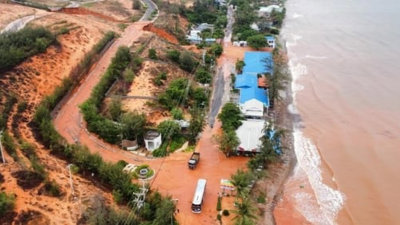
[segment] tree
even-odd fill
[[[251,47],[258,50],[266,46],[267,44],[267,42],[264,36],[265,35],[259,34],[257,35],[251,36],[247,38],[247,44]]]
[[[204,116],[201,111],[201,110],[195,108],[195,109],[191,111],[191,117],[190,124],[188,130],[188,139],[190,144],[194,144],[198,135],[203,129],[205,124],[204,123]]]
[[[180,55],[180,67],[184,70],[188,72],[192,72],[194,68],[196,63],[195,62],[193,58],[189,52],[185,51],[184,53]]]
[[[255,225],[256,218],[257,218],[254,213],[256,210],[253,203],[247,198],[245,198],[235,203],[235,210],[231,210],[235,215],[233,219],[235,221],[235,225]]]
[[[178,63],[180,59],[180,52],[176,50],[170,50],[172,51],[168,51],[167,54],[167,58],[171,59],[173,61]]]
[[[240,127],[242,123],[241,121],[243,118],[241,114],[241,112],[239,108],[236,104],[232,103],[226,103],[223,107],[220,114],[219,113],[218,118],[222,123],[222,129],[226,131],[229,130],[235,130]]]
[[[186,95],[186,91],[188,87],[189,83],[188,79],[184,78],[178,78],[180,79],[173,80],[165,91],[158,96],[158,99],[159,103],[169,109],[171,109],[182,104],[184,104],[187,97]]]
[[[194,107],[201,107],[201,108],[205,106],[208,102],[208,96],[206,90],[206,89],[199,87],[194,89],[190,92],[190,96],[193,98],[194,102]]]
[[[155,60],[159,57],[157,57],[157,53],[155,49],[152,48],[148,50],[148,57],[151,59]]]
[[[238,146],[240,143],[240,142],[234,130],[226,130],[228,131],[223,131],[222,135],[218,137],[217,138],[219,145],[220,150],[228,157],[233,154],[235,150]]]
[[[175,207],[175,205],[171,199],[172,198],[166,198],[162,200],[161,201],[155,212],[155,219],[154,219],[152,224],[150,225],[167,225],[165,224],[177,225],[177,223],[174,217]]]
[[[271,74],[267,74],[267,75],[269,86],[268,93],[269,91],[270,106],[273,107],[276,101],[280,100],[279,90],[280,91],[282,91],[286,89],[287,82],[290,80],[289,76],[287,72],[287,68],[285,68],[286,62],[282,54],[280,53],[279,48],[275,48],[273,52],[273,56],[271,60],[271,58],[267,58],[263,60],[264,66],[266,70],[271,71],[272,69],[273,73]]]
[[[159,124],[157,128],[158,130],[161,134],[164,140],[168,141],[179,134],[181,129],[180,125],[176,122],[172,120],[165,120]]]
[[[235,67],[237,72],[238,73],[242,73],[243,67],[245,66],[245,62],[242,60],[238,60],[236,63]]]
[[[207,84],[211,82],[212,77],[211,73],[209,73],[204,67],[200,67],[196,70],[195,77],[196,81],[197,81],[203,84]]]
[[[121,118],[121,124],[123,124],[122,133],[124,139],[135,140],[142,140],[141,136],[142,137],[144,133],[144,129],[147,122],[146,120],[146,116],[143,114],[139,114],[135,112],[130,112],[123,114]]]
[[[10,194],[11,195],[9,195],[4,192],[0,192],[0,216],[2,216],[6,214],[8,212],[13,210],[15,205],[15,196]]]
[[[217,43],[213,43],[211,46],[210,50],[214,55],[218,57],[219,56],[222,54],[223,50],[223,49],[222,45]]]
[[[245,197],[248,195],[250,190],[249,187],[253,179],[253,175],[249,172],[246,172],[240,169],[238,169],[235,174],[231,175],[231,183],[235,186],[236,190],[238,196]]]

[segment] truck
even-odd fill
[[[188,165],[189,169],[195,169],[200,159],[200,153],[198,152],[193,152],[188,162]]]

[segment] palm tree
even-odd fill
[[[285,68],[286,62],[284,56],[280,53],[279,48],[275,48],[273,52],[273,57],[271,58],[267,58],[263,59],[264,67],[265,67],[267,71],[273,71],[271,75],[269,72],[266,76],[269,82],[268,81],[269,86],[268,90],[269,92],[270,106],[273,107],[275,102],[281,99],[279,95],[279,91],[287,89],[286,88],[287,82],[290,80],[289,77],[286,66]]]
[[[257,217],[254,213],[257,209],[252,205],[254,205],[248,198],[244,198],[239,203],[239,201],[235,203],[235,209],[231,211],[235,215],[233,219],[235,221],[235,225],[254,225]]]
[[[279,155],[280,155],[279,151],[282,151],[282,146],[281,141],[282,137],[284,137],[286,130],[280,129],[273,129],[272,124],[272,122],[269,122],[264,129],[266,135],[265,135],[261,138],[262,144],[260,151],[261,150],[260,154],[264,161],[267,162],[272,162],[278,159]]]
[[[252,182],[253,178],[253,176],[250,172],[246,172],[240,169],[238,169],[236,173],[231,176],[231,183],[235,186],[237,194],[237,196],[245,197],[249,194],[250,190],[250,186]]]

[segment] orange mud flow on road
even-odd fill
[[[126,28],[124,32],[107,51],[84,80],[79,88],[77,88],[70,98],[60,110],[54,120],[55,126],[59,133],[71,143],[78,141],[82,144],[88,146],[91,152],[97,152],[107,161],[114,161],[123,160],[137,165],[144,163],[148,164],[156,170],[155,178],[151,181],[152,189],[158,189],[163,195],[171,195],[173,199],[178,199],[177,206],[179,212],[176,216],[180,224],[184,225],[203,224],[217,224],[216,217],[217,213],[216,208],[218,192],[221,192],[220,187],[220,178],[229,178],[238,168],[246,168],[247,158],[227,158],[219,151],[218,146],[215,142],[214,135],[219,130],[220,124],[216,124],[213,130],[206,128],[203,133],[196,148],[201,154],[201,159],[198,167],[194,170],[188,169],[187,162],[190,157],[191,153],[185,153],[181,152],[175,153],[166,158],[160,159],[147,159],[122,150],[117,146],[106,143],[87,131],[85,124],[79,110],[79,105],[83,103],[90,95],[92,89],[97,84],[109,65],[119,46],[124,45],[129,45],[141,36],[143,27],[148,23],[142,22],[133,24]],[[193,214],[191,211],[191,202],[194,194],[196,183],[199,178],[204,178],[208,180],[203,207],[202,214]],[[230,80],[228,70],[226,70],[228,74],[226,77]],[[237,58],[233,58],[228,61],[233,61]]]
[[[213,136],[220,130],[220,123],[217,123],[212,130],[208,127],[204,130],[196,148],[196,151],[200,152],[200,161],[196,169],[192,170],[189,169],[187,163],[191,153],[175,153],[166,159],[156,170],[156,176],[151,187],[159,190],[162,194],[171,195],[173,199],[177,199],[177,208],[180,211],[176,215],[178,222],[183,225],[203,225],[219,224],[216,219],[217,215],[216,209],[218,193],[221,192],[220,187],[220,180],[223,178],[228,178],[240,168],[245,169],[248,158],[238,157],[225,158],[227,157],[219,151],[218,146]],[[207,180],[205,195],[203,202],[202,211],[199,215],[191,212],[191,204],[197,183],[198,178],[203,178]]]

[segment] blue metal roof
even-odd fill
[[[271,36],[265,36],[265,39],[268,41],[274,41],[275,39],[275,37]]]
[[[246,73],[255,75],[265,73],[272,73],[272,68],[266,68],[265,63],[265,59],[270,60],[271,64],[273,62],[272,59],[272,55],[270,52],[252,51],[247,51],[249,52],[245,52],[245,56],[244,59],[245,65],[243,69],[243,74],[247,74]]]
[[[240,74],[236,76],[235,84],[235,88],[250,88],[256,86],[257,86],[257,77],[256,75],[244,74]]]
[[[248,88],[242,88],[240,89],[240,93],[239,102],[242,104],[250,100],[255,99],[263,103],[265,107],[269,107],[269,101],[268,94],[267,90],[260,88],[257,87],[257,83],[256,82],[255,86]]]

